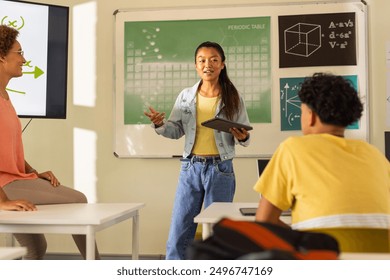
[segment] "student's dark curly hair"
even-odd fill
[[[0,56],[3,57],[7,55],[9,51],[12,47],[16,40],[19,34],[19,31],[13,28],[9,27],[5,25],[0,25]]]
[[[312,76],[305,79],[298,94],[301,101],[317,114],[322,122],[328,124],[345,127],[360,119],[363,110],[363,106],[356,91],[350,81],[338,76],[322,73],[316,73]]]

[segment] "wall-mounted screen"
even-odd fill
[[[0,23],[17,29],[20,33],[18,39],[23,49],[26,62],[23,68],[23,76],[21,77],[12,79],[7,86],[7,90],[14,106],[19,117],[34,118],[49,118],[66,119],[68,45],[69,7],[53,5],[20,1],[6,1],[0,1]]]

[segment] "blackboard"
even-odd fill
[[[367,14],[366,4],[361,1],[338,1],[331,3],[306,2],[302,3],[276,3],[253,5],[219,6],[200,8],[184,8],[137,10],[118,10],[114,11],[115,25],[115,52],[114,155],[121,158],[134,157],[168,158],[182,155],[185,139],[173,140],[158,136],[143,113],[150,105],[169,116],[175,99],[182,89],[193,86],[198,80],[194,64],[194,52],[197,45],[204,41],[215,41],[221,44],[226,54],[226,64],[230,78],[244,97],[251,123],[254,128],[251,132],[251,145],[245,148],[237,146],[236,152],[238,157],[256,157],[272,154],[279,144],[289,136],[300,135],[300,116],[299,101],[296,95],[301,81],[315,72],[328,72],[344,76],[354,84],[364,104],[364,114],[359,122],[348,128],[345,136],[369,141],[368,135]]]

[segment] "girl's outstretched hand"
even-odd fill
[[[165,117],[165,113],[163,112],[161,113],[157,111],[152,107],[150,105],[149,110],[149,112],[144,112],[144,113],[151,121],[156,126],[162,126]]]

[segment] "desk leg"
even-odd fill
[[[15,241],[12,233],[6,233],[5,236],[5,243],[6,247],[15,247]]]
[[[93,227],[92,226],[88,226],[88,228],[86,236],[86,259],[89,260],[95,260],[95,232]]]
[[[132,259],[134,260],[138,260],[139,258],[139,213],[137,210],[136,213],[133,217],[132,232]]]
[[[202,226],[202,239],[204,240],[209,237],[212,233],[212,224],[210,223],[203,223]]]

